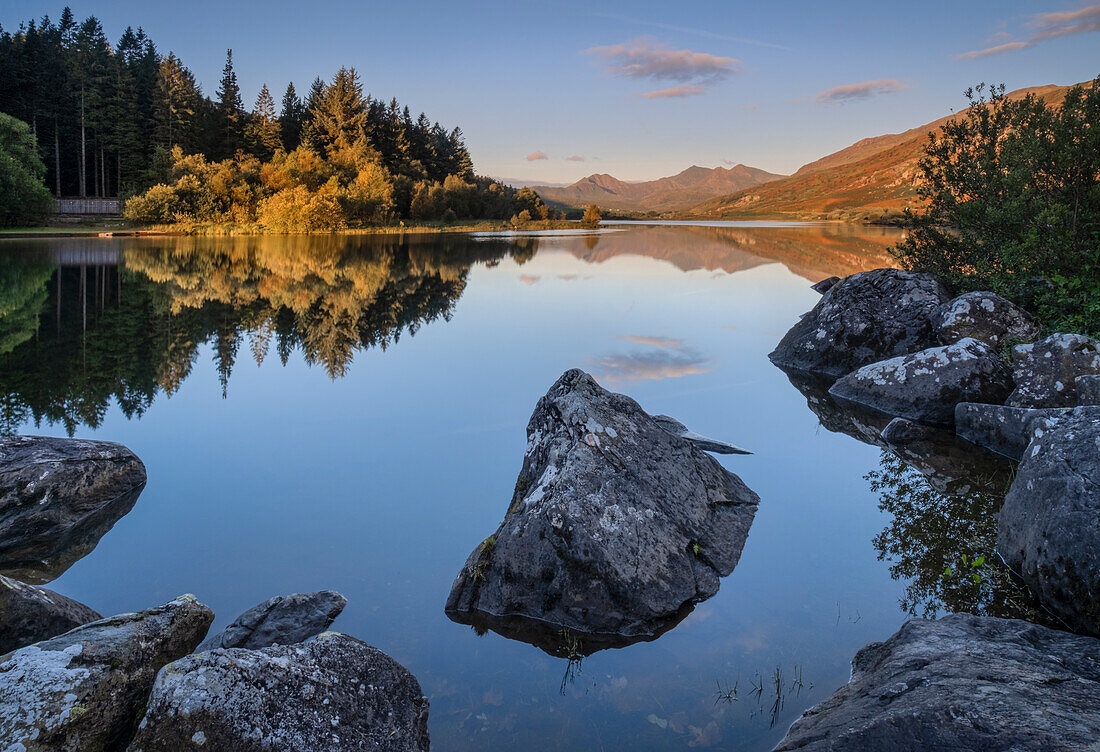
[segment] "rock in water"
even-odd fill
[[[689,441],[667,432],[632,399],[603,390],[589,374],[574,369],[565,373],[538,402],[527,428],[528,444],[512,502],[500,528],[473,551],[454,583],[445,609],[458,621],[468,621],[479,613],[498,618],[514,616],[534,618],[577,632],[632,636],[652,634],[683,608],[716,594],[720,577],[730,574],[737,562],[760,499],[742,481]]]
[[[1062,417],[1044,431],[1037,431],[1024,453],[1015,479],[1006,497],[999,516],[997,549],[1009,567],[1015,570],[1048,608],[1076,630],[1100,636],[1100,481],[1100,418],[1097,408],[1084,407]]]
[[[1028,313],[1006,299],[991,292],[980,291],[966,293],[938,307],[932,315],[932,323],[937,337],[942,344],[952,344],[968,336],[995,346],[1006,338],[1027,343],[1033,342],[1041,333],[1041,328]]]
[[[102,618],[97,612],[85,605],[47,589],[34,586],[0,575],[0,655],[34,643],[54,637],[76,627]]]
[[[951,426],[954,422],[955,406],[961,402],[1001,403],[1012,390],[1011,376],[991,346],[977,340],[966,338],[954,344],[932,348],[864,366],[837,381],[828,392],[835,398],[872,408],[886,414],[935,425]]]
[[[935,621],[911,620],[885,642],[868,644],[854,656],[851,681],[797,720],[774,752],[912,752],[978,750],[1019,751],[1094,750],[1100,734],[1100,641],[1014,620],[958,614]]]
[[[812,285],[810,288],[822,295],[842,280],[837,276],[831,276]]]
[[[813,310],[789,331],[769,357],[774,364],[785,370],[795,370],[838,378],[864,365],[937,345],[930,319],[931,314],[950,297],[945,289],[932,275],[889,269],[877,269],[851,275],[828,289]]]
[[[146,470],[141,461],[125,446],[108,442],[37,437],[9,436],[0,438],[0,571],[24,582],[43,584],[56,578],[77,560],[89,553],[117,520],[131,509],[146,482]]]
[[[1013,350],[1013,376],[1016,386],[1006,403],[1012,406],[1033,408],[1046,407],[1069,407],[1077,404],[1076,381],[1079,376],[1100,374],[1100,342],[1080,334],[1054,334],[1034,344],[1016,346]]]
[[[751,454],[751,452],[733,444],[704,436],[688,429],[684,424],[672,417],[663,415],[657,415],[652,417],[661,428],[672,434],[688,441],[698,448],[707,451],[719,454]]]
[[[913,422],[903,418],[894,418],[883,431],[881,437],[891,451],[927,478],[929,484],[937,493],[947,496],[967,496],[976,491],[1002,495],[1012,478],[1015,466],[1005,458],[976,447],[960,439],[950,430]]]
[[[223,631],[205,643],[203,649],[222,648],[241,648],[258,649],[276,644],[288,645],[302,642],[326,630],[343,610],[347,601],[339,592],[327,590],[304,594],[299,593],[271,598],[245,612]]]
[[[963,402],[956,406],[955,417],[957,435],[965,440],[1014,460],[1019,461],[1036,430],[1045,430],[1051,428],[1062,417],[1072,412],[1075,408],[1023,408],[994,404],[972,403]],[[1096,414],[1100,419],[1100,410]]]
[[[157,673],[162,666],[189,653],[201,641],[214,617],[211,611],[190,596],[181,596],[165,605],[138,613],[114,616],[87,624],[54,638],[9,653],[0,660],[0,738],[9,750],[24,752],[54,752],[58,750],[93,752],[122,749],[135,727]]]
[[[414,676],[386,654],[345,634],[326,632],[312,642],[259,649],[218,649],[185,657],[165,667],[156,678],[145,715],[129,748],[129,752],[180,752],[184,750],[230,750],[234,752],[284,752],[374,750],[382,752],[421,752],[429,749],[427,722],[429,704]]]

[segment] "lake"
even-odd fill
[[[771,749],[797,715],[847,681],[856,649],[891,635],[909,615],[957,610],[1013,614],[1020,595],[993,573],[978,582],[946,578],[943,565],[982,550],[996,497],[938,487],[860,435],[862,424],[808,410],[807,397],[766,358],[786,330],[819,299],[811,283],[889,264],[897,229],[831,225],[611,225],[599,231],[533,234],[0,240],[0,427],[7,432],[96,438],[124,443],[147,464],[149,483],[132,510],[49,586],[106,614],[145,609],[188,591],[215,610],[218,630],[250,606],[277,594],[332,588],[349,599],[334,627],[384,650],[414,672],[431,701],[430,732],[436,750]],[[744,446],[755,454],[718,458],[762,497],[740,562],[716,594],[660,638],[570,660],[491,632],[482,635],[447,618],[443,607],[452,582],[470,551],[495,529],[507,510],[526,444],[525,426],[537,400],[564,370],[587,369],[604,387],[631,395],[649,412],[672,415],[695,431]]]

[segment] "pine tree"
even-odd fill
[[[283,149],[280,126],[275,114],[275,104],[266,84],[263,83],[245,132],[245,137],[249,152],[265,161],[271,158],[275,152]]]
[[[279,120],[285,148],[289,151],[296,149],[300,143],[305,113],[304,105],[296,92],[293,82],[288,85],[282,100],[281,109]]]
[[[366,105],[358,75],[354,68],[341,68],[334,77],[332,83],[325,86],[316,105],[311,112],[311,124],[315,133],[316,146],[326,156],[353,146],[363,137],[366,118]]]
[[[231,157],[244,146],[244,131],[246,117],[236,76],[233,68],[232,49],[228,49],[218,92],[218,112],[220,144],[217,145],[217,157],[222,158]]]

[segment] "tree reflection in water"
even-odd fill
[[[892,578],[910,581],[901,602],[902,607],[909,615],[932,618],[944,613],[962,612],[1016,619],[1051,625],[1054,618],[1039,608],[1030,594],[1003,563],[996,553],[997,517],[1005,492],[993,492],[976,487],[955,495],[946,495],[936,491],[925,476],[890,451],[882,451],[881,468],[866,475],[872,491],[879,495],[879,508],[892,516],[889,525],[872,540],[880,560],[888,561]]]
[[[82,424],[97,428],[113,399],[128,418],[142,415],[160,392],[171,396],[192,371],[201,345],[210,344],[224,394],[243,342],[258,365],[274,350],[284,365],[296,349],[335,380],[345,375],[357,351],[386,347],[438,319],[449,320],[474,263],[494,263],[510,254],[522,263],[537,252],[536,238],[478,240],[465,236],[392,236],[176,238],[128,243],[105,259],[81,249],[59,245],[44,253],[6,254],[0,261],[0,432],[10,433],[26,422],[62,424],[70,435]]]

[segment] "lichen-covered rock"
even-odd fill
[[[956,432],[960,438],[996,453],[1017,461],[1022,457],[1036,430],[1049,429],[1063,416],[1071,412],[1074,408],[1024,408],[993,404],[963,402],[956,406],[955,415]]]
[[[798,370],[837,378],[868,364],[937,345],[930,319],[931,314],[950,297],[945,289],[932,275],[889,269],[878,269],[851,275],[829,288],[813,310],[789,331],[768,358],[783,370]]]
[[[577,632],[634,636],[654,633],[683,608],[717,593],[720,577],[730,574],[738,560],[760,499],[741,480],[687,440],[664,431],[633,399],[603,390],[590,375],[576,369],[565,373],[538,402],[527,428],[528,445],[509,511],[499,529],[473,551],[453,584],[445,609],[452,615],[526,616]]]
[[[54,637],[78,626],[102,618],[97,612],[85,605],[50,590],[31,585],[0,575],[0,655],[34,643]]]
[[[1077,404],[1076,381],[1079,376],[1100,374],[1100,343],[1089,337],[1078,334],[1055,334],[1032,344],[1016,346],[1013,350],[1013,376],[1016,386],[1006,404],[1019,407],[1069,407]]]
[[[1045,606],[1076,630],[1100,636],[1100,465],[1100,408],[1081,407],[1063,416],[1046,430],[1036,431],[1021,460],[1016,477],[1006,497],[999,516],[997,550],[1005,561],[1038,596]]]
[[[885,642],[868,644],[854,656],[851,680],[821,703],[802,714],[774,752],[942,752],[967,750],[1056,752],[1095,750],[1100,734],[1100,640],[1041,627],[1023,621],[957,614],[935,621],[911,620]]]
[[[1002,402],[1012,389],[1011,376],[991,346],[970,337],[953,344],[935,347],[864,366],[838,380],[828,392],[835,398],[874,409],[885,414],[936,425],[951,426],[954,422],[955,406],[961,402]]]
[[[230,750],[234,752],[286,752],[374,750],[381,752],[422,752],[429,749],[427,722],[429,704],[413,674],[383,652],[345,634],[326,632],[311,642],[260,649],[218,649],[187,656],[164,667],[159,674],[129,752],[183,752],[187,750]]]
[[[964,338],[969,337],[994,345],[1006,338],[1025,343],[1033,342],[1041,333],[1041,328],[1028,313],[1006,299],[991,292],[980,291],[966,293],[938,307],[932,315],[932,323],[937,337],[942,344],[952,344]]]
[[[122,748],[135,727],[159,668],[189,653],[202,640],[213,618],[212,612],[190,596],[182,596],[163,606],[136,613],[119,615],[89,623],[57,637],[16,650],[0,659],[0,739],[7,745],[4,749],[25,752],[54,752],[61,750],[97,752]]]
[[[327,590],[308,593],[299,593],[271,598],[246,611],[224,630],[203,644],[203,649],[222,648],[239,648],[258,649],[276,644],[287,645],[298,643],[325,631],[342,611],[346,604],[346,598],[336,591]]]
[[[1084,406],[1095,406],[1100,405],[1100,375],[1083,375],[1077,377],[1075,382],[1077,395],[1077,404]]]
[[[92,551],[100,539],[118,519],[132,508],[146,481],[146,468],[132,452],[120,444],[98,441],[18,436],[0,437],[0,571],[23,582],[43,584],[57,577],[76,561]]]

